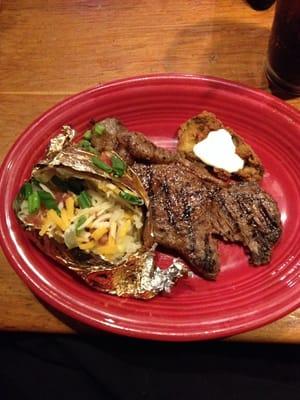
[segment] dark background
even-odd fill
[[[162,343],[138,340],[102,333],[93,336],[51,335],[2,333],[0,343],[1,366],[0,371],[0,399],[38,399],[49,400],[66,398],[79,399],[210,399],[300,399],[300,347],[296,345],[252,344],[240,344],[221,341],[185,343]]]

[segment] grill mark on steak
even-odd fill
[[[172,212],[172,208],[170,196],[169,188],[166,182],[163,182],[162,185],[162,190],[165,196],[166,209],[168,217],[168,220],[171,225],[175,226],[175,220]]]
[[[213,253],[210,244],[210,235],[207,233],[204,238],[205,250],[205,260],[206,264],[210,265],[213,258]]]
[[[188,197],[185,188],[182,188],[181,191],[182,200],[184,209],[183,214],[183,219],[186,223],[188,227],[188,237],[191,243],[191,251],[194,251],[195,247],[195,237],[194,232],[192,227],[191,216],[193,208],[192,207],[188,202]]]
[[[224,238],[228,238],[228,240],[234,241],[237,234],[239,234],[241,230],[238,221],[236,221],[235,217],[230,210],[226,204],[225,199],[221,198],[223,197],[218,197],[216,201],[220,206],[221,204],[220,214],[222,215],[219,215],[220,219],[219,218],[218,222],[226,222],[229,228],[229,231],[225,230],[221,228],[218,229],[217,232],[223,231]],[[241,218],[242,214],[240,214]]]
[[[227,186],[221,181],[211,176],[208,171],[181,157],[176,153],[157,147],[139,134],[130,133],[116,121],[113,138],[115,147],[118,140],[117,147],[139,177],[148,194],[150,200],[148,220],[153,228],[154,239],[159,245],[178,252],[198,273],[207,279],[215,279],[220,268],[217,249],[217,243],[220,238],[227,242],[235,242],[243,245],[248,253],[250,263],[258,265],[270,262],[271,252],[281,233],[280,215],[275,201],[255,183],[245,182],[232,184]],[[100,135],[94,145],[103,150],[103,144]],[[112,122],[106,122],[107,126],[111,126]]]
[[[240,232],[234,239],[241,242],[248,250],[251,263],[257,265],[268,263],[270,260],[272,248],[278,239],[281,233],[281,228],[280,215],[277,206],[273,199],[256,184],[252,183],[239,183],[241,184],[231,185],[229,188],[220,190],[220,196],[224,201],[226,209],[229,209],[232,216],[237,222],[239,226]],[[268,218],[264,217],[268,214]]]
[[[265,207],[264,203],[262,203],[261,210],[261,212],[263,215],[267,224],[268,224],[270,228],[272,227],[276,229],[276,225],[277,225],[275,221],[273,220],[271,215],[270,214],[269,210]]]

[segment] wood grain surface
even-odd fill
[[[0,160],[4,157],[9,148],[27,125],[43,111],[69,95],[95,85],[116,79],[148,73],[181,72],[211,75],[233,80],[255,87],[268,90],[264,72],[266,49],[274,12],[273,8],[261,12],[253,11],[244,0],[66,0],[0,0],[0,135],[1,139]],[[17,276],[1,252],[0,259],[0,330],[58,332],[62,333],[81,332],[88,329],[66,318],[39,301],[27,288]],[[300,343],[300,309],[278,321],[256,330],[229,338],[235,341]],[[288,100],[294,106],[300,108],[300,98]]]

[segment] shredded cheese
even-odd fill
[[[63,232],[67,227],[67,226],[64,222],[58,215],[55,210],[51,209],[49,210],[48,211],[47,216],[51,222],[58,226]]]
[[[101,255],[108,256],[113,255],[117,250],[116,243],[113,237],[111,236],[109,236],[107,244],[103,245],[99,245],[97,248],[97,253]]]
[[[90,250],[94,248],[95,247],[95,243],[92,239],[92,241],[90,241],[86,243],[79,244],[79,248],[82,250]]]
[[[136,252],[141,246],[141,235],[140,231],[143,225],[143,214],[140,207],[123,204],[115,194],[121,191],[112,183],[103,183],[98,185],[98,190],[101,185],[102,192],[89,189],[87,190],[91,199],[92,206],[88,208],[80,209],[75,200],[75,195],[71,195],[59,203],[60,215],[53,209],[47,210],[44,217],[39,233],[42,236],[46,234],[50,237],[56,236],[60,236],[63,240],[67,240],[66,244],[79,247],[83,251],[95,253],[112,261],[116,260],[120,260],[127,255]],[[107,242],[101,245],[101,240],[105,234],[107,237]],[[80,218],[85,218],[80,225],[80,229],[77,229],[77,225]],[[70,243],[70,237],[74,238]]]
[[[64,207],[61,211],[61,219],[64,227],[63,231],[64,230],[69,226],[70,222],[69,218],[68,217],[67,211]]]
[[[132,225],[130,219],[126,219],[123,223],[123,224],[119,226],[118,233],[118,239],[121,239],[125,237],[130,230]]]
[[[74,217],[74,200],[73,196],[71,196],[66,199],[66,210],[69,221],[70,220]]]
[[[47,215],[39,232],[39,235],[42,236],[46,233],[49,228],[51,224],[51,220],[50,219]]]
[[[103,237],[103,235],[107,233],[110,230],[107,227],[103,226],[101,228],[101,226],[95,230],[91,235],[91,237],[97,241],[98,240]]]

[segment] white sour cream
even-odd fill
[[[227,130],[223,129],[220,129],[216,131],[211,131],[205,139],[199,142],[193,147],[193,151],[196,156],[202,161],[208,165],[218,168],[222,169],[230,173],[236,172],[244,167],[244,160],[236,154],[235,150],[236,150],[235,146],[233,142],[231,134]]]

